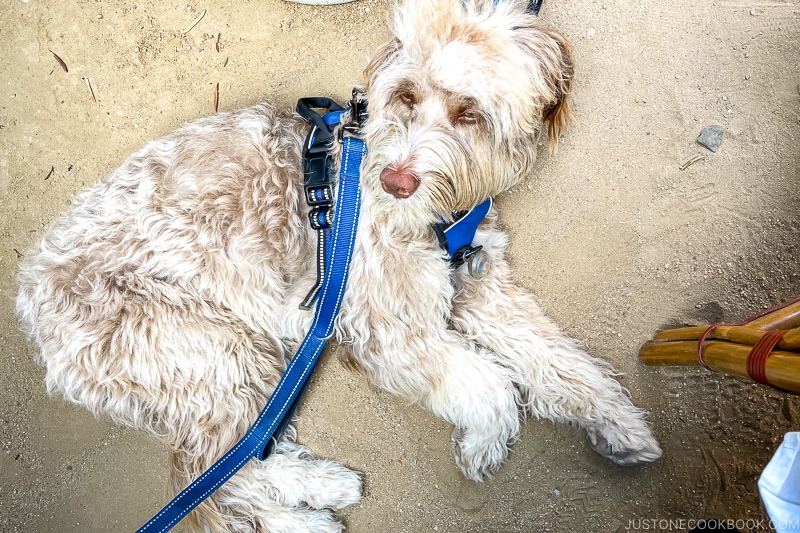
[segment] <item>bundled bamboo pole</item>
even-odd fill
[[[721,325],[708,334],[708,339],[726,340],[735,343],[753,346],[761,339],[765,331],[746,326],[729,326]],[[695,357],[696,359],[697,341],[709,326],[694,326],[659,332],[654,338],[654,342],[679,341],[695,341]],[[789,351],[800,352],[800,327],[786,333],[776,346],[776,348]]]
[[[777,307],[735,324],[724,323],[713,326],[696,326],[666,330],[658,333],[653,340],[644,344],[640,351],[640,358],[645,364],[653,366],[695,366],[703,363],[712,370],[749,378],[789,392],[800,394],[800,296]],[[772,338],[774,342],[766,343],[767,338]]]
[[[653,366],[696,366],[700,364],[697,358],[697,340],[691,341],[649,342],[641,348],[640,357],[645,364]],[[704,360],[709,367],[717,371],[749,378],[747,370],[747,359],[752,347],[735,343],[718,341],[710,341],[704,345]],[[778,388],[795,393],[800,394],[800,353],[775,350],[765,363],[765,372],[770,384]]]

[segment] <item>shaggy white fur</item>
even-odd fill
[[[380,49],[366,71],[371,115],[365,129],[369,153],[362,167],[364,197],[352,269],[335,336],[348,352],[343,363],[361,369],[377,386],[424,406],[453,424],[454,458],[466,477],[480,481],[500,467],[520,430],[520,415],[548,418],[586,428],[593,448],[619,465],[655,460],[662,454],[640,410],[633,406],[608,365],[585,354],[543,315],[531,295],[511,283],[512,276],[503,256],[507,243],[494,211],[482,224],[475,239],[488,252],[493,267],[482,281],[448,265],[430,224],[503,191],[530,174],[539,141],[548,129],[553,144],[569,118],[568,94],[572,76],[570,47],[563,37],[523,11],[523,3],[482,0],[410,0],[396,11],[393,40]],[[144,147],[105,180],[78,196],[70,209],[56,220],[21,266],[17,312],[23,328],[38,344],[49,390],[119,423],[145,429],[170,449],[172,486],[176,492],[200,474],[244,434],[272,392],[286,363],[311,322],[311,313],[297,308],[315,276],[314,236],[305,219],[300,151],[306,125],[297,115],[262,104],[246,110],[204,118]],[[335,462],[314,458],[289,432],[268,461],[252,461],[185,520],[193,530],[294,532],[342,530],[330,511],[360,500],[360,475]]]

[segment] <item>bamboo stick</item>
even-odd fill
[[[759,329],[791,329],[800,327],[800,301],[777,310],[764,316],[749,322],[748,326]]]
[[[640,349],[640,358],[645,364],[653,366],[699,366],[697,359],[697,341],[675,341],[673,342],[648,342]],[[746,361],[752,347],[724,341],[708,341],[704,349],[704,360],[709,367],[717,371],[749,378],[746,369]],[[774,350],[766,362],[765,371],[768,381],[775,387],[795,393],[800,394],[800,353]]]
[[[752,346],[756,344],[764,334],[764,330],[754,328],[749,325],[745,326],[727,326],[723,325],[717,327],[708,335],[707,339],[719,339]],[[694,326],[662,331],[655,335],[654,340],[662,342],[671,341],[681,341],[698,340],[709,326]],[[777,349],[789,351],[800,351],[800,328],[795,328],[786,333],[776,346]]]
[[[800,328],[795,328],[786,333],[781,341],[786,343],[788,345],[793,345],[800,344]]]

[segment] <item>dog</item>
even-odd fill
[[[334,330],[346,366],[360,370],[378,387],[425,407],[453,425],[453,460],[467,478],[481,482],[503,464],[526,416],[551,419],[586,430],[591,447],[619,465],[655,461],[662,453],[641,409],[634,406],[608,364],[589,356],[545,317],[530,293],[514,284],[504,253],[508,245],[494,206],[478,228],[473,243],[486,253],[492,267],[481,280],[450,264],[436,239],[434,225],[514,186],[532,173],[540,143],[556,144],[571,115],[568,100],[574,71],[569,43],[514,0],[410,0],[395,9],[392,39],[380,48],[364,70],[370,113],[363,130],[368,150],[361,168],[363,198],[349,282]],[[117,423],[146,430],[169,448],[171,486],[177,493],[241,438],[267,401],[289,359],[311,324],[312,313],[298,308],[316,276],[316,235],[306,220],[301,150],[308,125],[296,113],[265,104],[199,119],[135,153],[105,179],[79,195],[21,263],[16,309],[23,329],[38,346],[48,390]],[[191,531],[341,531],[332,511],[360,501],[361,474],[333,461],[318,458],[297,442],[291,426],[268,459],[250,462],[185,520]]]

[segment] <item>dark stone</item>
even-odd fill
[[[698,142],[713,152],[716,152],[718,148],[721,144],[723,139],[724,129],[722,126],[716,125],[711,125],[703,129],[697,139]]]

